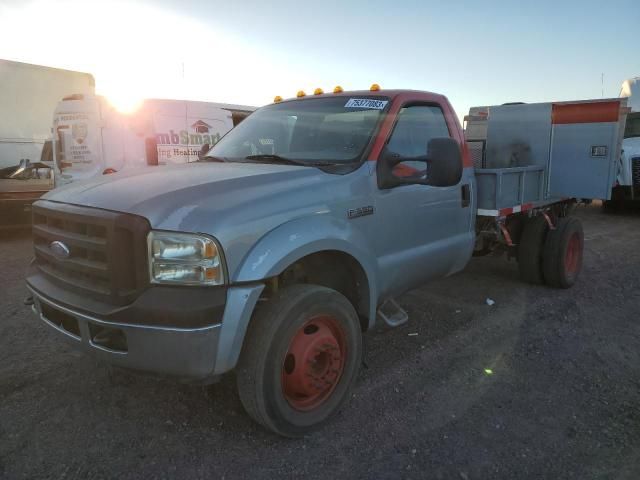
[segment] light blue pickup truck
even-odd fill
[[[114,365],[206,383],[234,369],[242,403],[251,417],[278,434],[298,437],[324,421],[348,398],[362,360],[362,334],[379,324],[400,325],[408,318],[393,298],[424,283],[462,270],[472,256],[502,249],[516,257],[523,280],[566,288],[575,282],[582,265],[583,235],[580,221],[569,215],[577,200],[608,197],[614,179],[625,112],[624,100],[491,107],[479,117],[488,125],[480,145],[466,140],[452,107],[444,96],[425,92],[373,88],[367,91],[322,93],[281,100],[255,111],[194,164],[118,173],[58,188],[33,205],[34,260],[26,277],[34,313],[70,343]],[[475,166],[470,151],[481,154]]]

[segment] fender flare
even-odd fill
[[[378,294],[377,290],[375,257],[370,250],[370,243],[359,230],[354,229],[347,220],[341,220],[325,214],[321,214],[295,219],[281,225],[265,234],[249,251],[231,277],[232,283],[256,282],[279,275],[289,266],[305,256],[324,251],[338,251],[349,255],[357,261],[365,273],[369,292],[369,329],[375,324]]]

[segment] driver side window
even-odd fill
[[[395,168],[393,173],[397,176],[425,175],[425,162],[411,161],[409,159],[418,157],[425,158],[427,153],[427,146],[430,140],[434,138],[450,137],[450,135],[443,112],[438,106],[426,105],[416,105],[401,108],[395,127],[387,145],[387,150],[409,160],[404,161]]]

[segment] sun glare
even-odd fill
[[[132,92],[125,90],[119,91],[112,91],[104,94],[107,100],[118,112],[125,114],[132,114],[141,106],[144,100],[142,96]]]

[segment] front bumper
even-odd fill
[[[66,305],[35,289],[32,283],[28,281],[28,287],[33,296],[33,310],[36,315],[70,344],[114,365],[149,372],[180,377],[186,380],[203,380],[214,377],[235,368],[249,321],[264,284],[227,288],[221,318],[214,318],[209,325],[183,328],[175,326],[142,324],[120,320],[126,317],[126,310],[118,312],[118,321],[110,321],[90,310]],[[136,319],[143,318],[146,312],[150,317],[162,309],[162,305],[157,303],[145,310],[139,306],[130,311]],[[175,304],[171,306],[175,312]]]

